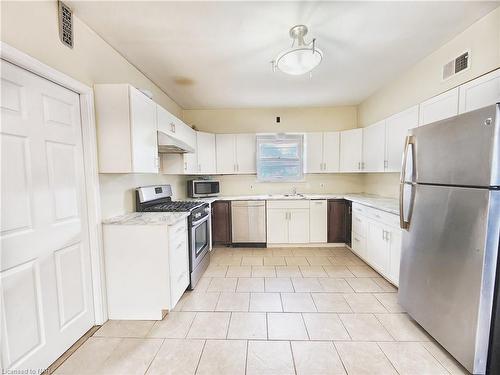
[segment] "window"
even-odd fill
[[[277,182],[282,181],[299,181],[303,180],[303,135],[295,134],[277,134],[273,135],[257,135],[257,177],[259,181]]]

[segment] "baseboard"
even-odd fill
[[[292,244],[288,243],[280,244],[269,244],[268,242],[267,247],[269,248],[273,248],[278,247],[282,248],[283,247],[310,247],[314,248],[331,247],[344,247],[347,245],[344,243],[314,243]]]

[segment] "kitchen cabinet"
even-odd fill
[[[362,169],[362,149],[363,135],[363,131],[360,127],[360,129],[356,129],[348,130],[340,132],[340,172],[360,172]]]
[[[216,201],[212,203],[211,209],[212,239],[212,243],[215,245],[227,245],[231,244],[231,201]]]
[[[419,106],[417,105],[392,116],[386,120],[386,153],[385,171],[390,172],[400,172],[401,167],[402,155],[406,136],[409,129],[418,127]]]
[[[172,309],[176,305],[189,285],[190,280],[189,265],[189,251],[187,226],[185,221],[182,221],[177,224],[169,227],[169,257],[170,279],[170,288],[171,300],[170,304]]]
[[[327,215],[328,211],[328,204],[327,200],[309,200],[310,216],[310,238],[309,242],[314,243],[327,243],[328,225]]]
[[[255,134],[216,134],[216,148],[217,174],[251,174],[256,173],[256,141]]]
[[[363,129],[363,155],[362,170],[365,172],[384,172],[386,164],[385,159],[386,127],[385,120],[384,120],[367,127]]]
[[[288,200],[280,201],[278,200],[274,201],[267,201],[267,208],[266,212],[267,218],[267,244],[274,244],[299,243],[308,243],[310,238],[309,233],[309,200],[302,200],[292,201]]]
[[[306,173],[333,173],[339,171],[340,151],[340,132],[317,132],[315,133],[306,133],[305,139],[306,147]]]
[[[216,174],[216,166],[215,143],[215,134],[204,132],[196,131],[197,141],[197,149],[196,156],[197,154],[198,174]]]
[[[352,203],[352,250],[383,276],[397,286],[399,282],[399,267],[401,252],[401,231],[399,227],[399,218],[398,216],[356,203]]]
[[[467,112],[500,102],[500,68],[494,71],[479,77],[460,86],[459,101],[459,113],[463,113]]]
[[[170,225],[164,224],[137,224],[103,223],[103,236],[108,314],[110,319],[143,320],[162,320],[164,311],[173,309],[189,284],[188,233],[187,219],[183,219]]]
[[[156,103],[132,86],[127,84],[99,84],[94,86],[97,132],[99,167],[100,173],[158,173],[159,165],[157,139]]]
[[[328,243],[345,243],[346,239],[346,201],[342,199],[336,199],[334,200],[328,200]]]
[[[457,87],[431,98],[419,104],[419,125],[422,126],[437,121],[452,117],[458,114],[459,94],[459,88]]]

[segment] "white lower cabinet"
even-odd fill
[[[310,218],[310,224],[309,222],[310,230],[310,237],[309,242],[314,243],[327,243],[327,200],[309,200],[310,212],[309,214]]]
[[[187,223],[187,218],[172,225],[161,224],[141,225],[103,224],[103,233],[107,299],[109,319],[142,320],[162,320],[164,310],[173,309],[189,284],[189,258]]]
[[[353,203],[352,228],[352,250],[383,276],[398,287],[399,281],[399,272],[401,248],[401,231],[397,225],[398,221],[397,215],[392,214],[368,207],[362,205],[357,203]]]
[[[267,201],[267,244],[274,244],[301,243],[308,243],[310,238],[309,227],[309,200],[291,201],[280,201]]]

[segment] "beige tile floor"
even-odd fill
[[[244,249],[218,248],[212,252],[211,263],[194,292],[186,292],[173,311],[163,321],[109,321],[101,328],[57,369],[56,374],[208,374],[227,375],[248,374],[309,374],[313,375],[328,374],[404,375],[463,374],[468,373],[406,314],[397,302],[397,290],[346,248],[310,248]]]

